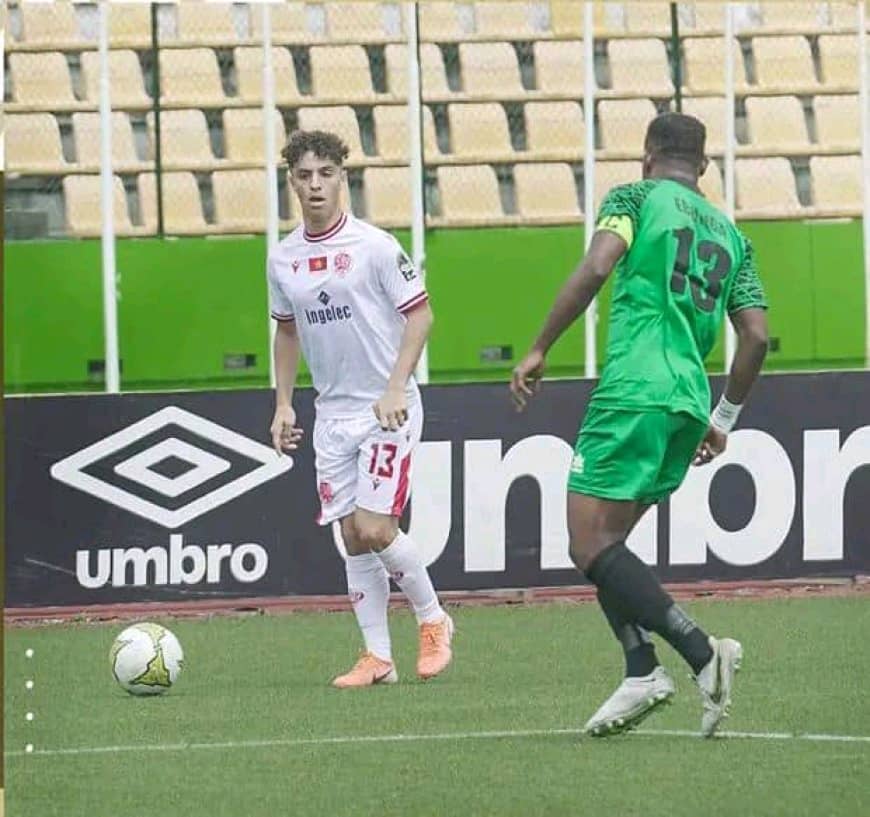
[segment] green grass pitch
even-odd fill
[[[114,683],[108,664],[109,645],[125,624],[42,626],[6,630],[6,784],[8,817],[160,817],[448,816],[633,815],[640,817],[870,815],[870,596],[699,601],[686,606],[708,630],[741,638],[746,652],[727,729],[756,735],[705,741],[681,732],[698,730],[701,702],[683,664],[665,644],[658,650],[679,685],[675,704],[648,719],[642,732],[601,741],[574,733],[621,678],[622,657],[595,604],[574,604],[456,609],[455,662],[445,676],[424,684],[413,676],[417,631],[409,613],[391,614],[399,685],[337,692],[326,683],[356,657],[357,630],[350,614],[300,614],[163,621],[180,637],[187,663],[178,685],[162,698],[131,698]],[[865,737],[854,741],[777,737],[769,733]]]

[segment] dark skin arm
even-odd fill
[[[528,354],[514,369],[510,386],[512,397],[518,411],[524,410],[529,399],[537,392],[545,367],[545,357],[550,348],[563,333],[587,308],[628,248],[626,242],[615,233],[607,230],[599,230],[594,234],[586,256],[562,287],[547,318],[544,326]]]

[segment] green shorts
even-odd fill
[[[636,500],[646,503],[657,503],[677,489],[684,479],[698,446],[707,432],[708,425],[690,414],[605,408],[592,405],[588,409],[578,436],[569,475],[568,491],[614,500]]]

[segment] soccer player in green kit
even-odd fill
[[[728,712],[734,676],[742,658],[742,646],[735,639],[710,637],[676,605],[649,567],[625,546],[626,538],[646,510],[672,493],[683,482],[690,464],[703,465],[725,449],[728,435],[761,367],[767,348],[766,304],[749,242],[730,220],[705,200],[696,183],[706,168],[704,124],[690,116],[666,112],[649,124],[644,145],[643,181],[614,187],[603,200],[587,256],[564,285],[533,348],[514,370],[510,389],[520,411],[537,391],[548,350],[569,325],[581,315],[612,271],[616,269],[605,367],[580,429],[568,482],[567,518],[572,561],[596,586],[599,603],[625,654],[626,678],[586,725],[587,734],[603,736],[632,729],[675,692],[674,682],[659,663],[648,633],[655,632],[671,644],[690,666],[703,698],[701,734],[711,737]],[[714,345],[726,312],[737,332],[737,348],[723,396],[711,415],[711,393],[703,361]]]

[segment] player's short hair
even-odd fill
[[[340,167],[349,154],[349,149],[346,143],[337,135],[333,133],[319,130],[296,130],[290,134],[288,141],[281,151],[290,171],[306,153],[311,152],[320,159],[329,159]]]
[[[645,140],[645,151],[654,157],[675,159],[696,163],[702,162],[705,156],[706,128],[700,120],[692,116],[674,112],[668,112],[656,116],[649,124]]]

